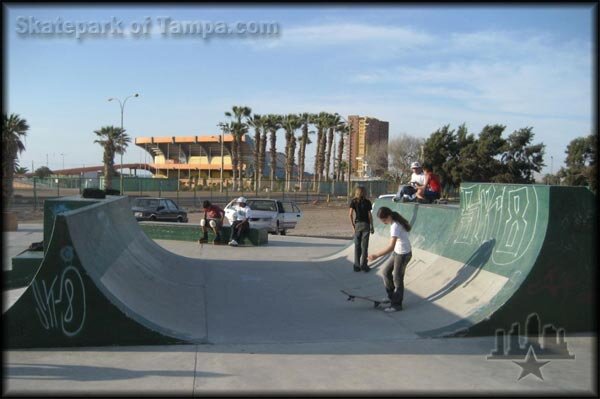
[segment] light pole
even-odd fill
[[[62,167],[63,171],[65,167],[64,164],[64,155],[65,155],[64,153],[60,153],[60,154],[62,158]]]
[[[112,97],[108,99],[109,102],[113,100],[118,100],[119,102],[121,112],[120,117],[121,115],[121,134],[123,134],[123,122],[124,108],[126,103],[129,98],[135,97],[139,97],[139,93],[134,93],[136,94],[128,96],[122,101],[116,97]],[[124,194],[123,179],[123,158],[124,148],[123,143],[121,143],[120,160],[121,167],[120,170],[120,190],[122,196]],[[107,178],[109,177],[104,177]]]

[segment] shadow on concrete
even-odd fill
[[[169,377],[225,377],[229,374],[214,373],[190,370],[132,370],[115,367],[111,367],[76,365],[36,364],[30,363],[8,363],[4,365],[3,378],[24,379],[84,381],[112,381],[142,378],[150,376]]]
[[[483,267],[491,257],[496,241],[494,238],[486,241],[476,250],[459,270],[453,279],[449,281],[446,285],[434,293],[427,297],[427,301],[434,301],[439,299],[448,294],[460,285],[464,288],[477,277]]]

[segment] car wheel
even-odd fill
[[[288,232],[284,229],[280,231],[280,235],[281,235],[285,236],[287,233]]]
[[[183,223],[183,218],[182,216],[178,216],[177,218],[177,222],[179,223]]]
[[[155,221],[157,220],[155,215],[151,215],[149,218],[149,220],[154,222]]]

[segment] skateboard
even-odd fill
[[[375,308],[379,307],[382,304],[389,304],[390,302],[389,300],[381,301],[383,300],[378,300],[371,298],[368,297],[351,294],[343,290],[340,290],[342,293],[348,296],[347,300],[350,301],[354,301],[356,298],[372,302]]]

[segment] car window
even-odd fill
[[[256,200],[254,201],[249,201],[248,205],[252,210],[263,211],[277,211],[276,205],[274,201],[266,201]]]
[[[281,203],[283,207],[283,211],[286,212],[297,212],[294,208],[292,203],[287,201]]]
[[[156,208],[158,205],[158,200],[154,199],[149,199],[141,198],[136,200],[135,205],[135,206],[145,208]]]
[[[158,205],[164,207],[164,209],[168,209],[168,207],[166,202],[167,201],[163,199],[161,200],[160,201],[160,205]]]
[[[168,200],[166,201],[168,209],[172,211],[178,211],[178,208],[176,204],[171,200]]]

